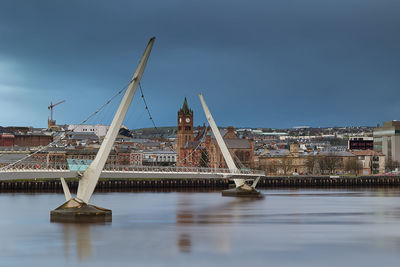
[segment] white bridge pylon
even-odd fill
[[[199,95],[200,100],[208,122],[216,139],[216,140],[224,158],[229,169],[231,173],[240,173],[240,171],[237,167],[227,147],[215,122],[201,93]],[[253,182],[252,186],[247,185],[246,180],[242,179],[234,178],[233,180],[235,184],[236,188],[241,188],[245,190],[252,190],[257,184],[260,178],[261,177],[257,177]]]
[[[77,195],[77,201],[88,204],[93,193],[101,173],[117,136],[137,88],[139,84],[148,60],[155,39],[154,37],[150,39],[137,68],[127,89],[105,137],[95,158],[79,180]],[[64,187],[64,193],[67,195]]]

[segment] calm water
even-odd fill
[[[352,191],[336,190],[261,190],[267,197],[261,200],[249,200],[221,197],[220,192],[122,193],[95,193],[93,203],[113,210],[113,222],[109,224],[85,225],[49,223],[49,211],[63,202],[63,194],[31,193],[0,193],[0,266],[166,266],[340,266],[400,266],[400,189],[381,189]]]

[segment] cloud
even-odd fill
[[[197,96],[199,89],[203,92],[216,117],[220,117],[220,124],[227,125],[277,127],[289,127],[297,121],[315,126],[359,121],[363,124],[375,124],[380,118],[399,115],[390,113],[386,106],[399,97],[400,37],[398,33],[400,6],[394,1],[347,0],[329,1],[312,0],[264,1],[200,1],[116,1],[111,5],[106,1],[3,1],[0,13],[0,82],[4,96],[25,108],[29,106],[37,117],[26,116],[26,122],[45,126],[50,101],[67,100],[56,112],[58,121],[64,123],[76,122],[92,112],[129,80],[148,40],[154,34],[157,38],[143,80],[145,93],[156,121],[161,125],[176,125],[176,111],[186,95],[198,116],[199,124],[204,120]],[[151,127],[151,123],[144,117],[127,126],[133,129],[139,125]],[[372,95],[374,107],[370,108]]]
[[[0,56],[0,84],[2,84],[4,88],[3,89],[5,90],[6,85],[16,83],[23,82],[24,79],[22,74],[19,70],[17,62],[10,60]]]

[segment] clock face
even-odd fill
[[[186,122],[189,123],[190,122],[190,118],[186,118]]]
[[[183,122],[182,121],[182,118],[179,118],[179,123]]]

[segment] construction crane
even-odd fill
[[[50,128],[50,127],[55,125],[57,121],[53,120],[53,108],[56,106],[65,102],[65,100],[61,100],[63,101],[60,101],[54,104],[51,102],[49,107],[48,105],[48,109],[50,109],[50,119],[48,119],[48,128]]]

